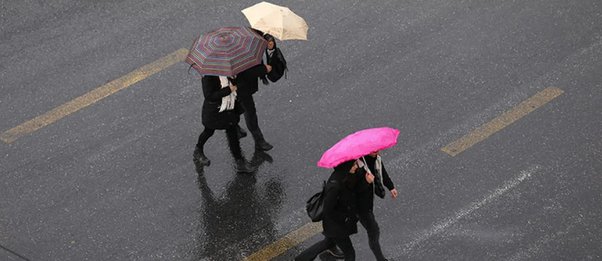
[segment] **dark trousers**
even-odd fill
[[[252,96],[239,96],[237,98],[242,106],[244,110],[244,116],[247,127],[252,133],[255,132],[259,131],[259,128],[257,114],[255,105],[254,100]]]
[[[335,246],[336,245],[343,251],[346,261],[355,261],[355,251],[353,247],[352,243],[349,237],[331,238],[325,237],[324,239],[318,242],[311,246],[307,249],[302,252],[296,257],[295,256],[295,261],[311,261],[315,259],[319,254]]]
[[[238,134],[237,125],[233,125],[226,130],[226,134],[230,151],[234,158],[235,159],[243,159],[239,138],[238,140]],[[215,129],[205,128],[199,136],[198,141],[196,147],[204,152],[204,146],[210,137],[215,133]]]
[[[368,235],[369,242],[369,246],[373,253],[377,261],[382,261],[386,259],[383,254],[380,246],[379,239],[380,233],[378,224],[375,219],[373,212],[369,211],[370,212],[360,213],[359,216],[359,220],[362,225],[366,230]]]

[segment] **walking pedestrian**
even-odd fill
[[[364,177],[357,176],[358,179],[356,188],[357,198],[357,202],[359,221],[366,230],[368,235],[369,242],[369,246],[377,261],[384,261],[388,260],[383,255],[379,241],[380,232],[378,224],[373,213],[374,199],[375,194],[382,198],[385,196],[383,185],[391,192],[392,198],[396,198],[398,194],[382,162],[379,151],[375,151],[362,158],[366,162],[360,162],[366,164],[367,169]]]
[[[245,121],[248,129],[251,133],[255,142],[255,148],[259,150],[268,151],[274,147],[266,141],[260,128],[259,127],[255,103],[252,95],[258,91],[258,79],[261,77],[265,77],[272,69],[271,65],[264,64],[260,64],[239,73],[236,77],[236,83],[238,87],[237,96],[244,110]]]
[[[279,80],[287,71],[287,63],[281,50],[277,46],[275,38],[269,34],[265,34],[264,37],[268,43],[265,54],[266,60],[265,58],[265,63],[272,66],[272,70],[268,73],[267,77],[270,81],[275,82]]]
[[[326,185],[325,196],[323,204],[323,217],[322,222],[324,239],[316,243],[305,250],[295,257],[295,261],[309,261],[314,260],[316,256],[323,252],[336,246],[342,250],[345,260],[350,261],[355,260],[355,251],[350,239],[350,235],[357,233],[357,212],[356,208],[355,187],[358,179],[355,177],[358,167],[357,161],[353,160],[342,163],[335,167]]]
[[[204,129],[199,136],[193,156],[194,160],[203,166],[209,166],[211,162],[204,153],[204,145],[215,132],[215,130],[225,130],[230,151],[235,161],[235,165],[237,172],[251,173],[257,169],[247,162],[243,156],[238,135],[238,124],[242,108],[236,98],[237,86],[231,82],[232,80],[225,77],[211,76],[202,76],[202,87],[204,96],[204,100],[202,110],[202,122]]]

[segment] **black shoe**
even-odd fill
[[[260,130],[259,129],[251,132],[253,136],[255,142],[255,146],[256,150],[260,150],[265,151],[271,150],[273,147],[272,145],[266,142]]]
[[[196,160],[193,160],[195,167],[195,171],[198,173],[199,177],[204,175],[204,167],[201,163]]]
[[[257,140],[255,143],[255,147],[257,150],[268,151],[272,149],[273,147],[273,146],[264,140]]]
[[[326,250],[326,254],[327,253],[333,257],[337,259],[343,259],[344,257],[344,253],[336,247],[332,247],[332,248]]]
[[[238,137],[239,139],[243,138],[247,136],[247,132],[242,128],[239,125],[238,127]]]
[[[193,160],[201,166],[209,166],[211,162],[204,154],[199,148],[196,148],[193,154]]]
[[[252,173],[256,171],[257,169],[257,167],[250,164],[245,160],[243,159],[238,159],[236,160],[235,161],[235,168],[238,173]]]
[[[265,85],[269,85],[269,82],[267,78],[263,77],[264,78],[260,78],[263,84]]]
[[[273,159],[270,155],[265,152],[261,150],[255,150],[255,151],[251,160],[250,163],[257,166],[261,165],[262,163],[266,161],[270,163],[273,163]]]

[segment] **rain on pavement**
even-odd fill
[[[188,65],[178,61],[178,50],[189,48],[196,35],[214,28],[247,24],[240,10],[257,2],[249,1],[59,1],[3,1],[0,10],[0,133],[0,260],[237,260],[252,259],[292,260],[295,255],[322,237],[304,212],[305,200],[318,190],[331,171],[315,166],[325,149],[352,131],[386,125],[401,130],[398,145],[383,152],[384,163],[401,195],[375,201],[375,213],[381,229],[380,241],[385,255],[394,260],[602,260],[601,216],[602,162],[602,4],[598,1],[533,0],[529,1],[277,1],[305,18],[310,27],[308,41],[278,42],[289,64],[288,78],[261,88],[255,96],[261,129],[274,148],[266,153],[254,152],[251,136],[240,140],[246,157],[260,167],[253,175],[235,174],[223,131],[216,132],[206,146],[206,154],[212,161],[211,167],[196,169],[191,156],[201,128],[200,115],[202,96],[199,79],[187,73]],[[362,227],[352,239],[359,260],[374,260]],[[50,115],[25,133],[18,135],[8,131],[41,115]],[[104,98],[91,97],[102,87]],[[138,74],[142,68],[153,69],[152,73]]]

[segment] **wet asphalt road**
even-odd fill
[[[0,142],[0,260],[241,260],[310,221],[303,212],[304,201],[317,190],[330,171],[314,166],[323,151],[347,134],[366,127],[389,126],[400,129],[399,145],[383,153],[385,164],[400,193],[398,200],[377,200],[375,212],[381,228],[381,241],[385,254],[395,260],[602,260],[602,176],[602,4],[595,0],[571,1],[342,1],[280,1],[305,18],[310,25],[309,40],[279,43],[289,62],[288,79],[261,88],[255,97],[261,126],[267,140],[276,147],[267,153],[254,153],[251,137],[242,139],[243,152],[261,166],[255,175],[236,175],[226,146],[225,135],[218,131],[205,148],[212,165],[198,174],[191,157],[201,127],[200,112],[202,97],[199,80],[187,74],[187,64],[177,64],[10,144]],[[5,131],[176,50],[189,47],[197,34],[221,26],[247,24],[239,11],[255,1],[132,1],[50,1],[2,1],[0,8],[0,131]],[[453,158],[440,149],[549,86],[560,88],[565,93]],[[364,230],[352,237],[359,260],[373,260]],[[321,237],[317,235],[274,259],[288,260]]]

